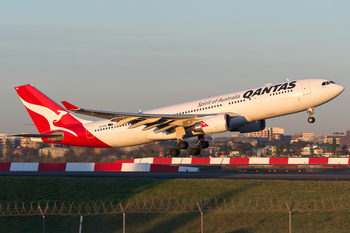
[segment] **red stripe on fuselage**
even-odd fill
[[[61,142],[56,142],[52,141],[47,138],[43,138],[43,142],[55,143],[74,146],[93,147],[99,147],[108,148],[113,147],[105,143],[96,137],[87,138],[87,134],[87,131],[83,125],[81,124],[82,125],[71,126],[73,127],[68,127],[66,126],[65,128],[70,130],[76,133],[78,135],[76,136],[68,132],[62,131],[64,134],[64,138]],[[91,132],[88,132],[88,134],[92,135],[91,134]]]

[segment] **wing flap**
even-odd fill
[[[169,129],[175,126],[170,125],[166,125],[162,127],[161,127],[153,133],[156,133],[154,134],[160,133]]]
[[[161,120],[160,116],[159,118],[150,118],[143,120],[140,121],[136,123],[131,125],[129,128],[130,129],[136,128],[140,126],[154,123],[160,120]]]

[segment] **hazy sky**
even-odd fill
[[[330,134],[334,132],[344,132],[349,129],[350,47],[350,1],[225,1],[80,1],[15,1],[0,1],[0,109],[0,133],[37,132],[35,127],[26,125],[33,123],[13,88],[18,85],[31,83],[57,102],[64,100],[85,108],[115,111],[135,112],[225,93],[247,89],[265,84],[300,78],[319,77],[329,78],[346,87],[345,91],[334,100],[315,109],[315,124],[308,124],[306,112],[267,120],[267,126],[279,126],[285,129],[285,133],[312,132],[316,134]]]

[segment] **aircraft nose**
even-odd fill
[[[341,94],[344,90],[345,89],[344,86],[343,86],[339,84],[337,84],[337,89],[339,94]]]

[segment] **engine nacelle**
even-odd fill
[[[217,114],[219,115],[212,116],[204,119],[200,122],[195,123],[195,124],[188,129],[188,130],[196,132],[201,132],[205,134],[218,133],[225,132],[229,130],[230,129],[229,125],[230,117],[226,114]]]
[[[265,129],[266,125],[266,124],[265,120],[258,120],[260,121],[251,122],[240,127],[238,127],[238,131],[241,133],[246,133],[260,131]]]

